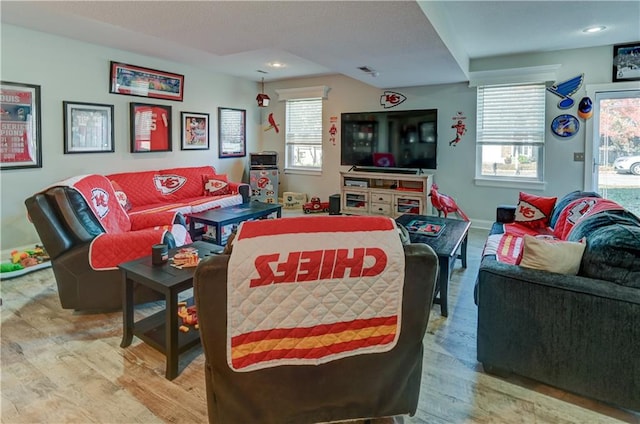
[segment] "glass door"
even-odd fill
[[[595,93],[593,123],[592,178],[592,190],[597,192],[605,198],[615,201],[640,217],[640,90],[600,91]]]

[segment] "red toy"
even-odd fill
[[[304,213],[319,212],[329,212],[329,202],[321,202],[319,197],[311,197],[310,202],[303,204],[303,209]]]
[[[451,212],[457,213],[463,221],[470,221],[468,217],[458,206],[454,199],[448,195],[442,194],[438,192],[438,187],[435,183],[431,185],[430,195],[432,204],[438,211],[438,216],[440,216],[441,212],[444,213],[444,217],[447,218],[447,214]]]

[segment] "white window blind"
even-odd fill
[[[478,87],[477,104],[477,144],[507,144],[512,145],[516,144],[539,145],[544,144],[545,128],[545,92],[546,88],[544,84],[531,84],[527,85],[499,86],[484,86]]]
[[[285,131],[286,154],[285,167],[291,169],[321,169],[322,163],[322,98],[313,98],[315,99],[291,100],[286,100]]]

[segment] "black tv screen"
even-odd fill
[[[411,168],[420,169],[437,169],[437,109],[426,110],[408,110],[372,112],[342,113],[341,118],[341,166],[369,167]]]

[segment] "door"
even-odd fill
[[[595,91],[593,123],[593,147],[592,154],[593,174],[592,190],[597,192],[605,198],[615,201],[635,214],[640,217],[640,90],[631,89],[616,91]]]

